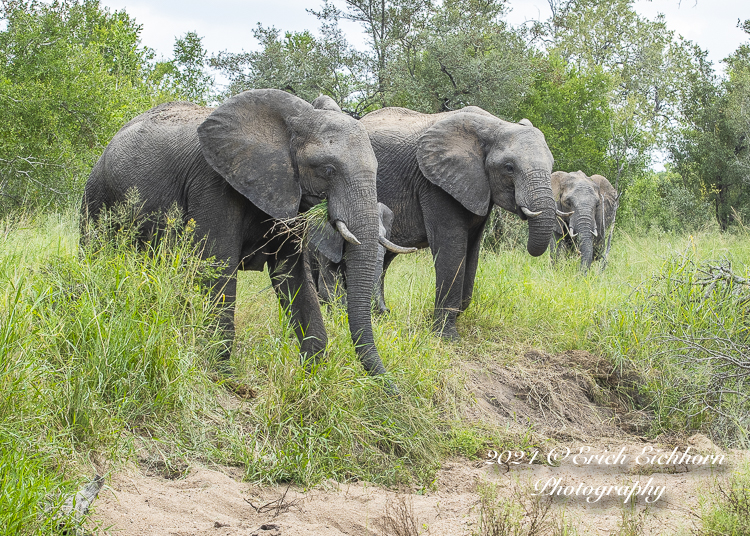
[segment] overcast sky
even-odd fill
[[[113,10],[124,10],[143,25],[142,42],[157,51],[157,56],[171,57],[175,36],[181,36],[190,31],[196,31],[203,39],[204,47],[212,54],[225,50],[232,52],[256,49],[257,45],[251,34],[257,22],[283,30],[300,31],[305,29],[316,30],[319,23],[314,16],[306,12],[305,8],[318,9],[323,2],[311,0],[102,0],[102,4]],[[737,21],[750,19],[750,0],[737,0],[636,0],[636,9],[643,16],[652,19],[660,12],[665,14],[668,27],[709,51],[709,58],[716,64],[736,50],[739,44],[748,40],[748,36],[737,27]],[[515,26],[529,19],[547,19],[550,13],[547,0],[510,0],[511,11],[507,20]],[[345,21],[341,24],[350,42],[361,49],[365,38],[358,25]]]

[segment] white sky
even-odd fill
[[[204,46],[211,55],[225,49],[231,52],[256,49],[258,45],[251,33],[257,22],[286,31],[317,30],[318,22],[314,16],[306,12],[305,8],[319,9],[323,1],[315,0],[188,0],[102,0],[102,4],[113,10],[124,10],[143,25],[142,42],[157,51],[157,56],[171,57],[175,37],[184,35],[187,31],[196,31],[203,39]],[[636,9],[643,16],[652,19],[660,12],[665,14],[668,27],[684,37],[693,41],[709,52],[709,57],[716,65],[750,37],[737,27],[737,21],[750,19],[750,0],[670,0],[636,0]],[[551,14],[546,0],[510,0],[511,11],[507,20],[515,26],[529,19],[545,19]],[[361,49],[365,39],[358,25],[345,21],[341,24],[350,42]]]

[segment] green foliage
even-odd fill
[[[750,536],[750,468],[745,464],[724,482],[717,481],[713,487],[711,496],[702,503],[702,511],[700,515],[701,526],[696,529],[695,533],[701,536],[717,535],[736,536]]]
[[[79,198],[85,178],[109,139],[129,118],[153,105],[151,90],[143,83],[144,67],[151,54],[139,45],[140,26],[124,12],[111,13],[96,0],[65,0],[46,3],[29,0],[3,2],[0,17],[5,27],[0,32],[0,181],[0,214],[24,206],[64,206]]]
[[[212,98],[214,78],[205,71],[208,66],[207,53],[202,44],[202,38],[198,36],[196,32],[192,31],[187,33],[182,37],[176,38],[173,50],[174,58],[170,60],[156,62],[150,69],[147,78],[148,82],[161,92],[172,95],[174,99],[181,99],[205,106]]]
[[[594,66],[587,71],[564,62],[558,55],[552,52],[548,58],[539,58],[535,80],[521,107],[521,115],[527,118],[544,133],[549,147],[555,158],[555,169],[567,171],[580,170],[589,175],[599,174],[612,176],[611,171],[614,167],[608,152],[611,135],[612,112],[609,103],[614,80],[600,66]]]
[[[731,264],[711,262],[696,263],[693,251],[688,249],[684,256],[675,256],[667,260],[652,280],[642,283],[627,303],[611,314],[606,326],[614,353],[635,363],[651,379],[643,388],[654,399],[655,425],[657,431],[676,430],[704,430],[727,443],[737,445],[747,444],[750,412],[750,375],[742,371],[748,359],[742,349],[746,347],[750,325],[747,309],[750,293],[742,276],[733,273]]]
[[[393,63],[391,74],[393,86],[387,93],[386,101],[392,106],[401,106],[428,113],[453,110],[470,105],[478,106],[502,118],[510,118],[516,114],[519,102],[528,88],[528,81],[532,75],[531,55],[527,45],[518,33],[510,28],[500,19],[505,5],[499,2],[478,2],[474,0],[450,0],[432,10],[417,35],[402,47],[402,52]]]
[[[362,61],[362,56],[349,46],[336,22],[324,19],[321,25],[321,37],[315,37],[310,31],[296,32],[286,32],[284,39],[280,38],[280,31],[275,28],[264,28],[259,24],[253,33],[262,46],[262,51],[237,53],[221,52],[210,60],[211,66],[222,71],[231,80],[226,95],[232,95],[251,88],[273,88],[288,91],[308,101],[312,101],[322,93],[331,96],[342,108],[361,116],[368,108],[367,100],[360,95],[366,84],[366,68]]]
[[[669,169],[663,172],[652,173],[636,178],[630,186],[627,194],[623,199],[620,213],[630,226],[644,230],[657,229],[667,232],[693,232],[714,222],[712,208],[707,199],[707,195],[697,195],[690,189],[685,186],[682,176]]]

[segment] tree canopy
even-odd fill
[[[636,13],[633,0],[550,0],[552,17],[517,29],[505,22],[507,6],[503,0],[324,0],[317,11],[318,29],[293,32],[257,25],[252,33],[260,46],[255,50],[209,53],[194,30],[176,38],[172,58],[159,58],[140,43],[141,26],[124,11],[111,12],[96,0],[4,0],[0,14],[0,100],[0,211],[22,206],[58,206],[78,197],[87,174],[106,143],[128,119],[162,101],[180,99],[206,104],[247,89],[267,87],[285,90],[309,101],[326,93],[356,118],[382,106],[402,106],[430,114],[475,104],[504,119],[518,121],[525,116],[544,132],[558,169],[603,174],[623,193],[624,214],[640,219],[648,212],[638,194],[670,206],[670,197],[690,195],[698,207],[708,203],[722,229],[750,211],[750,199],[746,194],[750,172],[750,44],[745,44],[725,60],[726,74],[718,73],[700,47],[675,35],[662,16],[649,20]],[[355,50],[339,26],[342,20],[357,22],[367,37],[366,48]],[[668,155],[670,172],[657,176],[649,171],[654,154]],[[214,82],[217,71],[230,82],[221,89]],[[750,33],[750,20],[738,25]]]

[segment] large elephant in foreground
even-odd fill
[[[594,259],[601,258],[607,229],[612,225],[615,216],[617,192],[607,179],[600,175],[588,176],[581,171],[571,172],[556,171],[552,174],[551,181],[553,193],[559,214],[550,244],[550,250],[554,260],[569,247],[574,248],[577,242],[581,255],[581,268],[586,272]]]
[[[327,198],[329,220],[347,241],[344,250],[348,272],[348,316],[352,338],[364,368],[373,375],[386,372],[373,341],[370,304],[378,246],[378,218],[376,192],[377,162],[363,125],[342,113],[315,109],[310,104],[286,92],[268,89],[247,91],[233,97],[214,110],[187,103],[163,104],[133,119],[116,134],[93,169],[87,183],[82,210],[86,218],[94,218],[106,207],[123,201],[131,188],[136,188],[143,202],[142,214],[161,213],[175,203],[182,209],[186,221],[194,219],[197,236],[207,238],[205,254],[227,262],[229,266],[213,287],[229,306],[221,321],[229,336],[233,337],[237,270],[261,270],[267,264],[276,293],[283,307],[288,308],[304,359],[319,355],[326,347],[327,337],[315,289],[298,243],[274,226],[275,220],[292,218]]]
[[[543,134],[527,120],[516,123],[506,122],[477,107],[468,107],[457,111],[427,115],[400,108],[385,108],[366,115],[360,120],[367,130],[378,161],[377,189],[379,201],[391,208],[395,215],[390,239],[402,246],[422,248],[429,246],[433,255],[436,273],[436,291],[434,328],[442,337],[457,338],[456,316],[470,305],[477,268],[482,235],[493,203],[529,221],[528,253],[537,257],[547,250],[555,218],[555,206],[550,183],[553,159]],[[396,254],[389,251],[385,255],[383,275]]]

